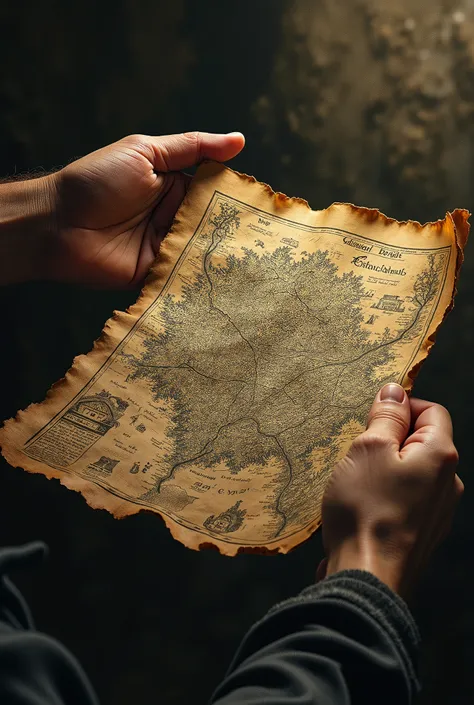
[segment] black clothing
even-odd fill
[[[86,676],[75,658],[56,640],[36,631],[27,605],[19,592],[10,581],[7,574],[19,567],[42,558],[45,552],[44,544],[36,543],[19,548],[9,548],[0,550],[0,705],[98,705],[98,702]]]
[[[419,638],[417,629],[405,603],[371,574],[358,571],[346,571],[330,577],[272,609],[246,636],[223,683],[218,687],[212,699],[214,705],[379,705],[404,705],[410,703],[418,687],[414,664]],[[0,550],[0,704],[5,705],[97,705],[97,699],[83,671],[72,655],[54,639],[36,632],[26,604],[7,576],[12,570],[40,556],[45,551],[41,543]],[[153,699],[158,703],[160,698],[157,692]]]
[[[408,705],[419,688],[415,666],[419,640],[418,630],[405,603],[371,573],[351,570],[333,575],[274,608],[250,630],[239,649],[226,677],[213,696],[212,704],[219,705]]]

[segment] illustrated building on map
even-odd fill
[[[281,242],[293,248],[294,248],[298,247],[299,243],[299,241],[292,239],[294,238],[285,237],[281,239]]]
[[[118,425],[118,421],[127,407],[128,403],[103,391],[95,396],[84,396],[65,413],[63,420],[101,435],[105,435],[110,429]]]
[[[403,305],[403,299],[396,295],[392,295],[386,294],[376,303],[372,305],[372,308],[388,311],[397,312],[403,312],[405,309]]]
[[[214,533],[227,533],[235,531],[242,526],[247,511],[239,509],[242,502],[240,499],[232,507],[218,515],[211,515],[205,520],[203,524],[205,528]]]
[[[102,455],[99,459],[89,466],[89,469],[93,470],[102,474],[108,475],[111,474],[116,465],[119,463],[119,460],[110,458]]]

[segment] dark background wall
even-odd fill
[[[474,9],[470,0],[400,0],[394,8],[382,0],[240,0],[236,3],[150,0],[83,0],[10,3],[0,3],[0,175],[10,175],[39,168],[49,170],[133,131],[158,134],[187,130],[244,131],[248,146],[233,164],[289,194],[305,197],[315,209],[340,199],[381,208],[390,216],[431,221],[453,207],[473,208]],[[104,704],[204,702],[222,675],[245,629],[275,602],[298,591],[311,581],[322,554],[319,535],[288,556],[224,558],[214,553],[193,553],[174,542],[156,516],[137,516],[118,522],[104,512],[90,510],[80,496],[38,476],[29,476],[0,463],[0,544],[43,538],[51,547],[50,558],[39,573],[17,578],[34,609],[39,627],[62,639],[84,664]],[[452,411],[466,492],[452,536],[440,551],[418,594],[416,612],[424,637],[422,665],[426,683],[421,703],[473,703],[474,607],[473,484],[471,478],[474,393],[474,255],[468,252],[456,306],[416,384],[417,394],[441,401]],[[0,416],[4,419],[32,401],[40,401],[51,384],[65,372],[75,354],[88,351],[110,312],[134,301],[135,292],[93,292],[65,286],[30,285],[0,291],[2,330]]]

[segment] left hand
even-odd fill
[[[80,282],[88,285],[125,288],[138,285],[142,282],[158,252],[162,240],[169,228],[185,194],[190,178],[179,170],[191,167],[206,159],[225,161],[239,153],[244,145],[244,138],[239,132],[225,135],[191,132],[182,134],[158,137],[132,135],[79,159],[59,171],[44,178],[52,202],[53,224],[47,249],[46,276],[56,280]]]

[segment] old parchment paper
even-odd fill
[[[415,373],[432,345],[438,328],[452,304],[456,280],[468,234],[467,211],[455,211],[443,220],[422,227],[416,222],[398,223],[373,210],[339,203],[316,213],[303,201],[274,193],[269,187],[214,163],[206,163],[198,171],[138,301],[128,312],[116,312],[89,354],[78,357],[64,379],[53,386],[43,403],[32,405],[7,422],[0,434],[2,453],[10,464],[60,480],[66,486],[82,493],[91,506],[105,508],[119,518],[146,509],[160,514],[176,539],[195,549],[211,544],[229,556],[243,550],[286,552],[307,538],[320,525],[320,503],[331,469],[363,427],[368,409],[380,385],[395,380],[410,390]]]

